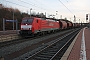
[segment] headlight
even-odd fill
[[[28,29],[31,30],[31,28]]]

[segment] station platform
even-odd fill
[[[84,27],[86,28],[81,29],[81,30],[76,37],[67,50],[64,54],[62,58],[59,60],[90,60],[90,46],[89,48],[90,42],[90,28]]]
[[[3,42],[14,40],[22,37],[19,36],[19,30],[15,31],[17,30],[8,30],[6,31],[0,31],[0,43]]]
[[[5,31],[0,31],[0,36],[3,35],[15,34],[19,34],[19,30],[15,31],[17,30],[7,30]]]

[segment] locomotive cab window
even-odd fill
[[[34,19],[24,19],[23,18],[22,23],[28,23],[32,24],[33,20]]]

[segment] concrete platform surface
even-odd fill
[[[82,29],[76,37],[72,43],[67,50],[63,56],[60,60],[90,60],[90,28],[85,27],[85,28]]]

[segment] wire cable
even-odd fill
[[[27,8],[31,9],[29,8],[31,7],[29,7],[19,4],[12,2],[5,0],[7,2],[13,4],[20,6]],[[34,6],[33,4],[32,6]],[[35,8],[34,10],[36,10]],[[39,11],[39,10],[38,9],[38,11]]]
[[[70,4],[69,3],[68,0],[66,0],[68,4],[69,4],[72,9],[74,11]]]
[[[58,1],[64,5],[70,12],[74,15],[63,3],[59,0]]]
[[[9,1],[5,1],[9,3],[10,3],[21,6],[26,8],[30,8],[19,4],[17,4]]]
[[[34,4],[31,4],[27,2],[21,1],[22,2],[26,4],[31,5],[35,7],[39,8],[45,11],[49,11],[48,10],[38,6]],[[51,12],[50,10],[49,12]]]
[[[39,4],[49,8],[51,8],[47,6],[43,4],[36,0],[32,0],[34,1],[39,3]],[[52,10],[53,9],[51,9],[51,10]]]
[[[5,0],[7,2],[13,4],[20,6],[27,8],[29,8],[29,9],[31,8],[20,4],[19,4],[12,2]],[[31,4],[28,5],[31,5],[38,8],[43,9],[41,8]],[[42,11],[35,9],[33,10],[37,10],[37,11],[42,13]],[[48,14],[51,15],[52,14],[51,10]],[[29,3],[24,2],[22,2],[27,4]],[[45,9],[44,9],[42,10],[49,11]],[[51,13],[50,14],[50,12],[51,12]]]

